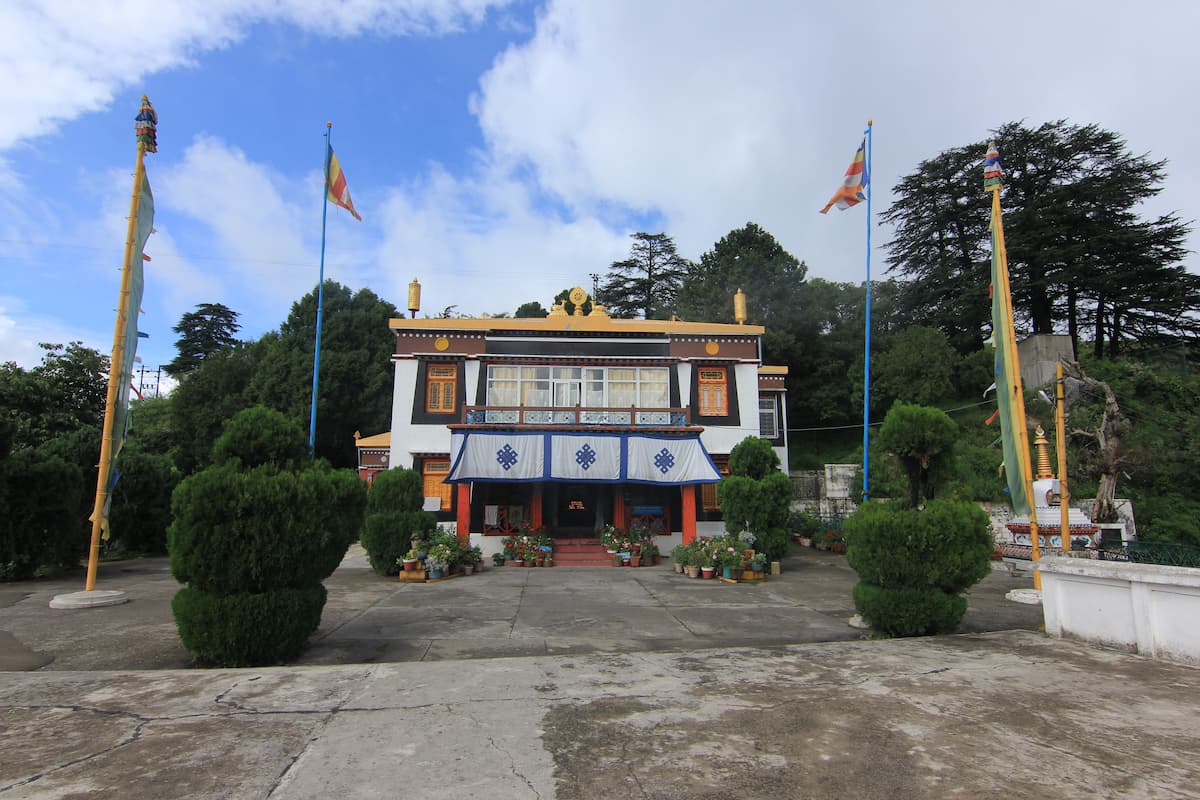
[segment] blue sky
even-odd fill
[[[0,234],[0,360],[36,365],[41,341],[76,341],[109,352],[135,151],[132,128],[141,93],[149,95],[159,114],[159,152],[146,160],[157,209],[146,274],[139,354],[151,369],[174,358],[172,326],[199,302],[222,302],[240,313],[246,339],[279,327],[293,302],[316,285],[320,248],[322,137],[327,119],[362,222],[330,207],[325,276],[404,306],[410,279],[423,283],[423,312],[498,313],[581,284],[627,254],[631,232],[665,230],[693,260],[748,219],[763,225],[816,276],[858,282],[864,278],[864,209],[816,214],[841,179],[868,117],[874,117],[874,213],[886,207],[891,187],[923,159],[978,138],[1007,121],[1096,123],[1123,134],[1133,152],[1169,159],[1167,187],[1143,210],[1199,218],[1195,77],[1200,71],[1194,39],[1200,11],[1179,2],[1011,3],[990,7],[952,2],[860,3],[834,9],[783,0],[508,2],[501,0],[227,0],[197,4],[167,0],[51,1],[0,6]],[[873,271],[882,276],[886,228],[874,228]]]

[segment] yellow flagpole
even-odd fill
[[[1015,338],[1014,319],[1002,220],[999,185],[993,189],[993,215],[996,222],[996,246],[999,251],[999,276],[1003,286],[993,288],[1002,291],[1001,299],[1007,328],[1007,342],[1014,373],[1011,377],[1014,389],[1015,417],[1018,422],[1015,433],[1022,478],[1030,509],[1029,513],[1032,548],[1031,558],[1034,563],[1034,589],[1041,590],[1040,574],[1036,566],[1041,557],[1036,508],[1032,486],[1032,470],[1022,383],[1020,372],[1018,353]]]
[[[108,486],[112,463],[114,417],[123,373],[124,353],[130,313],[136,314],[138,309],[128,309],[127,299],[130,292],[141,190],[145,173],[144,160],[147,144],[140,140],[137,145],[137,152],[132,194],[112,354],[110,365],[96,493],[91,520],[92,524],[85,591],[93,591],[95,587],[104,511],[108,496]]]

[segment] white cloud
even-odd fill
[[[0,152],[26,140],[49,133],[61,123],[106,106],[120,88],[139,83],[145,76],[187,63],[205,51],[227,47],[241,39],[251,26],[258,23],[284,23],[323,36],[442,34],[480,23],[490,8],[505,5],[508,0],[304,0],[210,0],[198,3],[187,0],[56,0],[51,3],[0,3],[0,73],[6,77],[0,85]]]
[[[106,353],[111,349],[112,331],[105,332],[97,330],[82,330],[78,324],[67,324],[60,320],[29,308],[27,303],[19,298],[0,296],[0,363],[13,361],[25,369],[29,369],[41,363],[44,353],[38,343],[66,343],[72,341],[83,341],[85,345]],[[107,335],[107,346],[102,343]]]

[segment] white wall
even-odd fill
[[[1180,567],[1093,560],[1050,555],[1039,562],[1046,633],[1072,637],[1099,644],[1118,647],[1156,659],[1200,666],[1200,570]]]

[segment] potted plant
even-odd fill
[[[689,546],[681,544],[673,548],[670,556],[676,573],[684,573],[684,568],[688,565],[689,557]]]
[[[652,537],[644,542],[643,541],[641,553],[643,561],[649,566],[657,565],[660,554],[660,549]]]
[[[497,552],[492,554],[492,559],[494,567],[500,567],[504,566],[505,560],[505,556],[503,552]]]
[[[740,579],[744,557],[742,551],[737,545],[727,544],[716,552],[717,561],[722,569],[723,577],[729,579]]]
[[[452,555],[449,547],[444,544],[435,544],[430,546],[425,559],[428,578],[433,579],[444,577],[451,562]]]
[[[418,552],[415,548],[410,548],[410,549],[401,560],[402,567],[403,571],[408,572],[415,571],[420,560]]]

